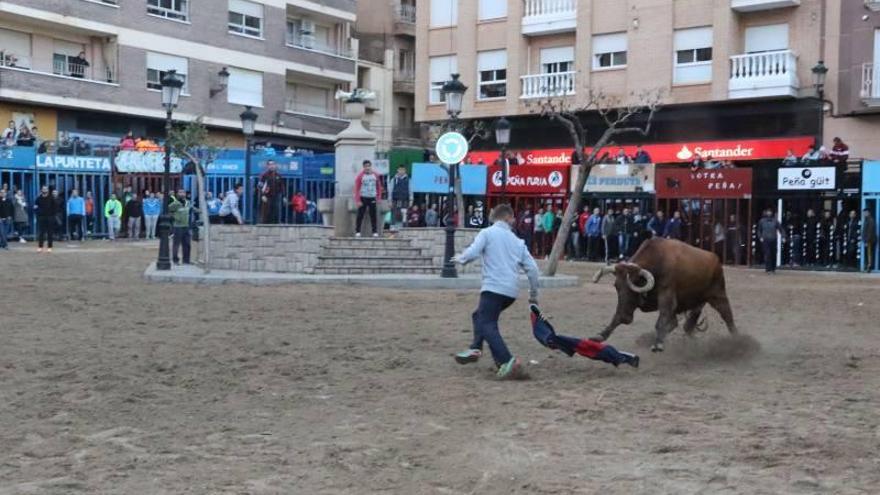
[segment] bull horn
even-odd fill
[[[615,270],[614,266],[607,266],[600,268],[596,273],[593,278],[593,283],[598,283],[604,275],[609,273],[613,273]]]
[[[646,281],[645,285],[641,287],[637,286],[633,283],[628,275],[626,279],[628,285],[631,290],[637,293],[645,293],[649,292],[654,288],[655,284],[655,279],[653,275],[647,270],[639,268],[639,275],[644,278]]]

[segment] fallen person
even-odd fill
[[[478,308],[472,315],[474,338],[470,348],[455,355],[455,360],[460,364],[474,363],[480,359],[484,342],[488,344],[497,368],[497,378],[502,380],[515,379],[521,375],[521,361],[510,353],[499,331],[498,321],[500,314],[514,302],[519,293],[519,274],[521,270],[527,274],[530,288],[529,302],[537,305],[538,291],[538,268],[524,242],[513,233],[515,218],[512,208],[506,204],[501,204],[494,209],[491,216],[493,223],[491,227],[482,230],[466,250],[451,260],[464,265],[479,258],[482,262],[482,284]]]
[[[606,362],[617,367],[621,364],[627,364],[638,369],[640,359],[638,355],[618,350],[612,346],[604,343],[591,340],[557,335],[551,324],[544,316],[536,304],[530,304],[530,310],[534,336],[544,346],[552,350],[558,350],[566,354],[570,357],[577,353],[590,359]]]

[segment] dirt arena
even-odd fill
[[[413,292],[342,287],[200,287],[145,284],[139,277],[156,250],[97,242],[78,249],[58,247],[53,255],[36,255],[33,244],[0,255],[0,494],[572,494],[878,494],[880,485],[880,278],[782,273],[772,278],[754,270],[728,270],[728,287],[740,329],[753,338],[729,339],[718,316],[711,312],[709,332],[691,340],[676,331],[667,341],[667,353],[653,356],[647,349],[655,315],[638,314],[634,325],[620,328],[610,342],[643,355],[638,371],[550,353],[532,339],[524,300],[507,311],[501,325],[512,350],[529,362],[530,381],[495,383],[487,360],[467,368],[454,363],[450,355],[468,343],[474,292]],[[601,284],[545,293],[541,302],[559,331],[592,336],[610,319],[616,299],[610,280]],[[562,271],[591,276],[595,265],[567,264]]]

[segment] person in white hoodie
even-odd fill
[[[530,285],[529,302],[537,305],[539,275],[537,265],[523,241],[512,231],[516,220],[512,208],[506,204],[501,204],[492,211],[492,226],[481,231],[471,245],[463,252],[451,260],[464,265],[479,258],[482,262],[482,284],[479,304],[472,316],[474,339],[470,347],[454,356],[459,364],[475,363],[482,355],[483,343],[487,342],[498,369],[497,374],[498,379],[511,379],[520,376],[521,366],[519,359],[511,355],[499,331],[498,320],[501,313],[514,303],[519,293],[519,274],[521,270],[526,273]]]

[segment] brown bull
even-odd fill
[[[675,240],[655,238],[643,243],[630,261],[602,268],[594,277],[595,284],[607,273],[615,273],[615,286],[618,296],[618,304],[612,321],[594,340],[605,341],[620,324],[631,324],[636,308],[646,312],[660,311],[656,326],[656,339],[651,351],[658,352],[663,351],[665,337],[678,326],[678,314],[688,313],[683,329],[689,336],[698,328],[701,312],[708,302],[721,316],[731,334],[737,332],[726,291],[722,265],[717,255]]]

